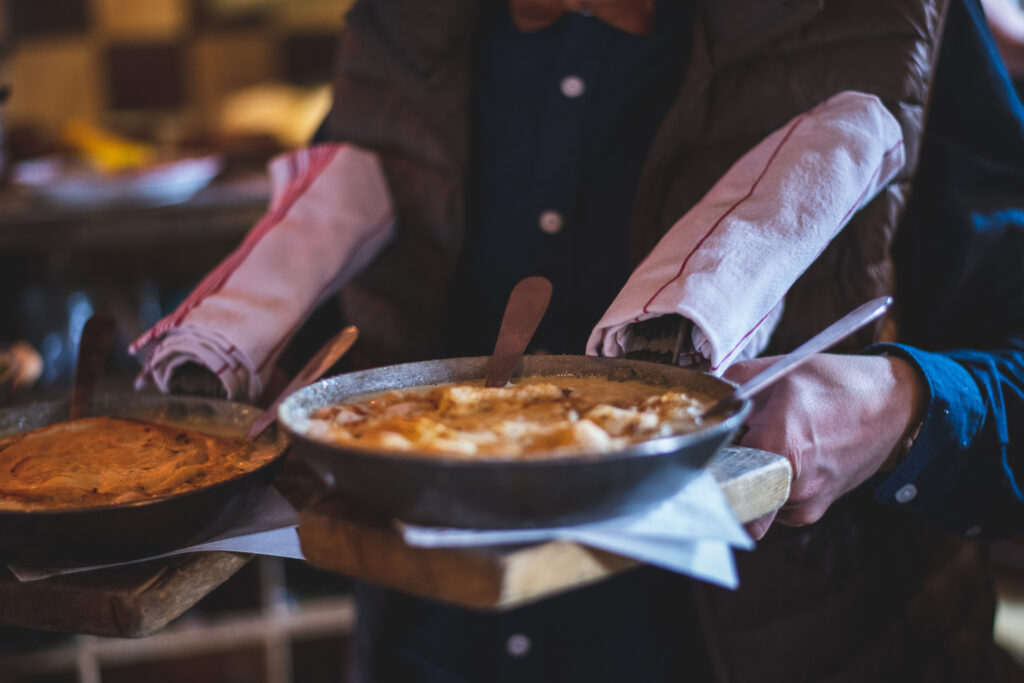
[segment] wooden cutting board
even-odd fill
[[[14,578],[5,568],[0,567],[0,623],[19,627],[108,636],[133,637],[148,635],[161,629],[233,575],[247,563],[251,556],[225,552],[210,552],[175,556],[167,559],[23,583]]]
[[[608,577],[637,564],[634,560],[565,540],[513,547],[462,549],[408,547],[391,524],[354,509],[339,498],[330,498],[303,511],[298,534],[307,561],[314,566],[407,592],[468,607],[496,609],[515,606]],[[791,474],[789,462],[777,454],[747,448],[729,447],[721,450],[708,465],[740,523],[750,521],[779,508],[788,497]]]

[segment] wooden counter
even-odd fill
[[[0,252],[22,254],[60,249],[128,249],[146,246],[164,247],[175,244],[225,240],[235,242],[250,229],[266,210],[270,192],[269,181],[264,173],[226,179],[219,179],[186,202],[167,206],[149,207],[58,208],[31,201],[10,187],[0,190]]]

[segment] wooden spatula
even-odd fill
[[[552,284],[545,277],[533,276],[521,280],[513,289],[508,300],[495,346],[488,368],[485,387],[503,387],[509,380],[528,344],[535,332],[549,304],[552,292]]]

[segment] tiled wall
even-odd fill
[[[119,128],[151,129],[160,127],[195,128],[210,120],[225,95],[239,88],[269,81],[305,86],[328,80],[337,34],[351,0],[1,0],[6,48],[2,76],[12,89],[4,116],[10,125],[31,123],[53,133],[72,116]]]

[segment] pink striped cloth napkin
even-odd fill
[[[852,214],[871,200],[905,164],[901,126],[875,96],[849,90],[836,95],[779,128],[739,159],[697,204],[674,225],[636,269],[591,334],[586,348],[589,355],[621,356],[625,349],[630,324],[673,313],[693,322],[691,341],[695,353],[679,357],[688,364],[707,362],[712,373],[720,374],[734,361],[756,356],[765,348],[782,312],[786,292],[845,225]]]
[[[139,389],[151,382],[166,392],[174,369],[190,360],[216,372],[231,398],[256,402],[283,346],[316,305],[364,267],[394,237],[394,211],[383,172],[376,155],[351,145],[325,144],[279,156],[268,165],[273,190],[268,210],[236,249],[208,274],[180,306],[128,347],[142,360],[142,370],[135,383]]]

